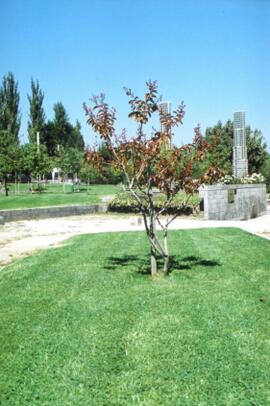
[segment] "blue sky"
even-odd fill
[[[235,110],[246,110],[246,122],[254,128],[261,129],[269,147],[270,143],[270,0],[76,0],[45,0],[1,0],[0,48],[0,78],[11,70],[19,84],[22,117],[21,136],[23,141],[27,141],[28,97],[31,77],[38,80],[45,95],[44,108],[48,119],[52,118],[54,102],[62,101],[72,122],[79,119],[87,144],[93,142],[93,134],[86,124],[82,104],[94,94],[104,92],[110,104],[114,105],[118,112],[118,128],[126,128],[132,133],[134,126],[127,117],[128,111],[127,99],[123,92],[123,86],[131,87],[138,95],[143,94],[145,80],[156,79],[164,100],[171,100],[174,107],[183,99],[186,105],[186,115],[183,126],[176,130],[174,141],[177,145],[191,141],[194,126],[199,122],[203,130],[220,120],[224,122],[232,117]]]

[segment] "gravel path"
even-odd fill
[[[141,218],[135,216],[125,217],[110,215],[89,215],[85,216],[79,216],[38,220],[29,220],[6,223],[0,227],[0,269],[15,259],[26,256],[37,250],[49,248],[60,244],[65,240],[75,235],[103,232],[113,232],[139,230],[144,230]],[[171,225],[170,229],[190,229],[212,227],[238,227],[251,233],[260,235],[266,238],[270,239],[270,211],[267,215],[254,219],[246,221],[209,221],[197,219],[176,219]]]

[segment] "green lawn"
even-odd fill
[[[63,190],[63,186],[56,184],[47,185],[45,191],[41,193],[28,193],[26,184],[20,186],[20,194],[16,195],[14,192],[14,185],[11,185],[10,194],[7,198],[3,193],[0,196],[0,210],[11,209],[25,208],[42,207],[62,205],[79,204],[91,204],[100,202],[103,195],[112,195],[118,192],[119,187],[115,185],[92,185],[88,193],[86,185],[81,192],[72,192],[72,185],[65,185],[65,193]]]
[[[270,317],[270,245],[268,241],[236,229],[206,229],[170,232],[170,243],[174,269],[167,279],[151,280],[148,274],[148,248],[144,233],[137,232],[97,234],[77,237],[71,240],[63,247],[45,251],[9,266],[0,275],[0,404],[6,405],[153,405],[197,405],[270,405]]]

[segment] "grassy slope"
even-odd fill
[[[270,360],[269,277],[270,265],[269,242],[235,229],[204,229],[170,233],[171,250],[174,257],[174,270],[169,278],[153,281],[146,275],[148,247],[143,233],[110,233],[76,237],[64,247],[49,250],[14,264],[0,274],[0,352],[0,404],[7,405],[218,405],[269,405]]]
[[[11,190],[10,196],[7,197],[2,194],[0,196],[0,210],[10,209],[27,208],[75,204],[91,204],[101,202],[101,196],[106,195],[115,194],[119,188],[114,185],[92,185],[88,194],[86,190],[82,192],[77,192],[71,193],[72,185],[66,185],[66,193],[64,193],[61,185],[48,185],[46,191],[40,194],[38,193],[31,194],[25,190],[25,185],[21,185],[21,195],[14,195]]]

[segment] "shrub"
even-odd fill
[[[192,196],[191,197],[187,205],[185,204],[186,194],[180,191],[173,200],[171,204],[163,214],[174,214],[178,213],[179,215],[183,214],[187,215],[194,214],[199,212],[199,196],[197,193]],[[117,194],[114,199],[110,202],[109,206],[109,210],[113,212],[132,213],[137,213],[141,212],[135,199],[130,192],[126,191],[122,191]],[[160,210],[164,207],[165,196],[160,193],[156,193],[154,200],[155,208],[156,210]]]
[[[233,175],[227,175],[220,179],[220,183],[223,184],[255,184],[264,183],[265,181],[265,179],[263,175],[261,174],[254,173],[245,177],[239,178],[238,178]]]

